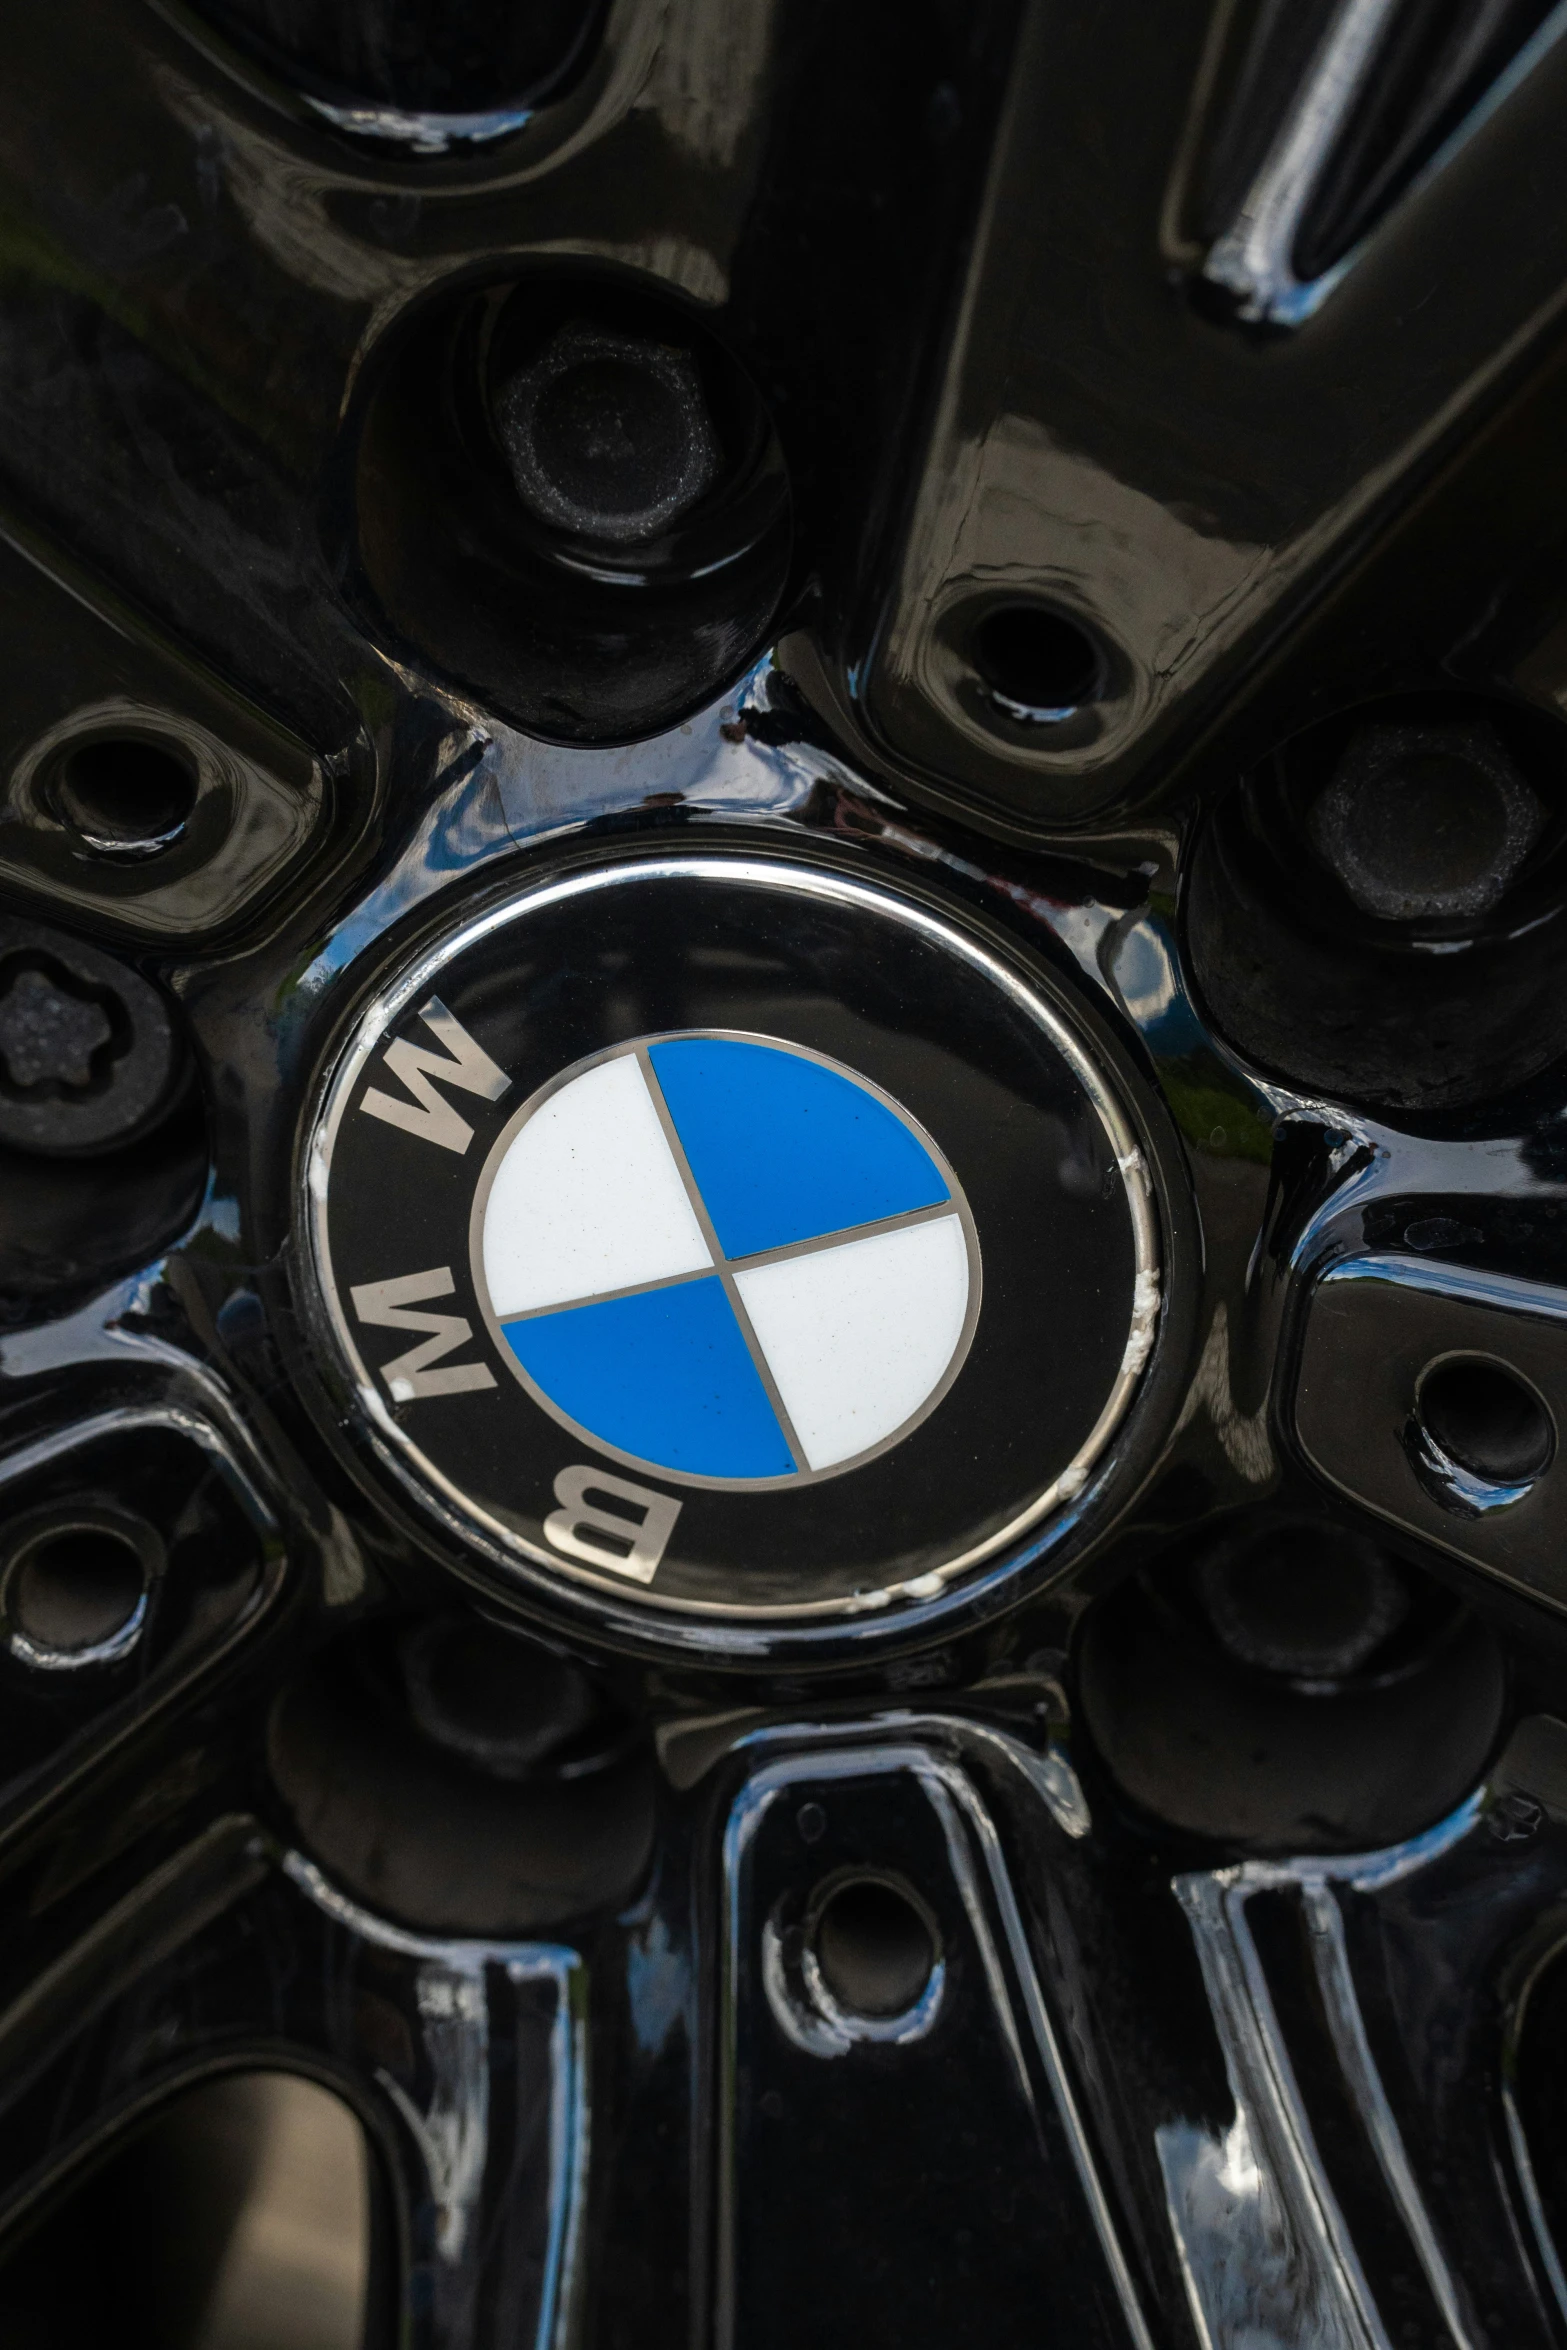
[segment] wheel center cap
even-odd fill
[[[1037,1545],[1088,1486],[1131,1402],[1151,1343],[1158,1298],[1157,1244],[1144,1164],[1126,1108],[1052,984],[944,916],[874,885],[801,864],[707,853],[601,868],[525,886],[435,943],[364,1015],[327,1080],[311,1136],[306,1203],[314,1325],[380,1455],[446,1525],[512,1580],[613,1593],[652,1611],[762,1622],[920,1608],[964,1578]]]

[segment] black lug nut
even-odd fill
[[[113,1045],[114,1029],[102,1003],[71,988],[69,974],[56,974],[41,962],[22,962],[13,971],[0,1003],[0,1055],[13,1092],[24,1096],[50,1084],[81,1094],[92,1086],[95,1062]]]
[[[495,410],[499,440],[522,504],[546,526],[607,545],[624,546],[653,538],[695,507],[719,477],[724,461],[698,371],[689,353],[662,341],[575,321],[560,327],[533,359],[512,375],[499,392]]]
[[[1218,1642],[1239,1664],[1298,1680],[1333,1681],[1358,1671],[1404,1619],[1409,1605],[1407,1588],[1395,1565],[1371,1542],[1343,1530],[1329,1539],[1315,1522],[1276,1525],[1220,1543],[1200,1564],[1197,1585]]]
[[[491,1776],[503,1779],[586,1775],[616,1758],[625,1746],[628,1725],[585,1676],[544,1646],[466,1614],[433,1618],[402,1635],[398,1650],[409,1707],[416,1726],[431,1742]]]
[[[0,920],[0,1144],[52,1156],[87,1156],[124,1146],[149,1131],[173,1105],[186,1076],[186,1064],[165,1002],[147,981],[109,955],[40,925]]]
[[[1542,833],[1545,811],[1489,725],[1469,721],[1367,724],[1353,737],[1308,818],[1311,843],[1361,911],[1383,921],[1447,921],[1484,916],[1500,902]]]
[[[793,518],[784,453],[754,382],[721,340],[668,295],[553,270],[454,290],[368,364],[366,399],[354,434],[351,571],[367,624],[420,647],[426,660],[501,717],[551,740],[582,743],[636,740],[703,706],[760,651],[788,577]]]
[[[1494,1746],[1506,1691],[1502,1652],[1488,1629],[1437,1582],[1347,1525],[1268,1508],[1235,1521],[1218,1539],[1130,1578],[1089,1610],[1076,1660],[1080,1718],[1110,1773],[1136,1805],[1170,1825],[1260,1853],[1354,1852],[1403,1842],[1442,1817],[1472,1788]]]
[[[1495,1841],[1505,1845],[1531,1840],[1544,1824],[1546,1815],[1543,1805],[1536,1799],[1520,1791],[1508,1791],[1500,1795],[1488,1806],[1484,1816],[1487,1830]]]

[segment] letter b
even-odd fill
[[[564,1555],[650,1584],[655,1575],[683,1504],[678,1500],[597,1468],[576,1464],[559,1471],[552,1488],[560,1507],[544,1520],[543,1533],[552,1546]],[[601,1505],[605,1497],[628,1506],[619,1512]],[[602,1497],[598,1504],[586,1498],[591,1491]]]

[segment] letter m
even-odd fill
[[[472,1338],[471,1325],[464,1316],[418,1310],[423,1301],[454,1294],[455,1283],[449,1266],[357,1286],[350,1292],[359,1320],[377,1326],[430,1333],[419,1343],[381,1367],[381,1376],[394,1403],[495,1387],[496,1381],[489,1367],[478,1362],[433,1368],[441,1359]]]
[[[472,1128],[436,1090],[432,1079],[495,1102],[512,1082],[434,995],[420,1008],[419,1017],[444,1050],[438,1051],[404,1038],[391,1043],[383,1057],[387,1066],[414,1098],[409,1101],[374,1088],[366,1090],[360,1106],[366,1113],[458,1154],[465,1152],[472,1138]]]

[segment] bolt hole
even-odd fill
[[[104,855],[141,856],[157,853],[180,836],[196,802],[198,783],[193,767],[173,749],[136,737],[90,739],[70,749],[59,769],[53,793],[57,812],[87,846]]]
[[[971,646],[973,661],[996,707],[1005,715],[1023,723],[1048,724],[1062,722],[1085,704],[1097,700],[1105,688],[1105,668],[1101,650],[1085,629],[1067,616],[1039,605],[1011,605],[992,610],[977,624]]]
[[[149,1581],[146,1551],[129,1534],[103,1525],[67,1525],[36,1535],[15,1560],[7,1594],[7,1607],[13,1634],[45,1657],[78,1661],[116,1644],[140,1625]]]
[[[838,1886],[823,1904],[814,1922],[813,1949],[822,1983],[838,2006],[848,2013],[878,2020],[902,2015],[915,2006],[928,1986],[937,1958],[935,1931],[910,1896],[880,1878],[855,1878]]]
[[[1476,1358],[1447,1361],[1429,1371],[1421,1382],[1417,1408],[1423,1428],[1447,1459],[1477,1478],[1498,1485],[1517,1485],[1537,1478],[1548,1467],[1554,1451],[1554,1428],[1544,1404],[1524,1382],[1500,1365]]]

